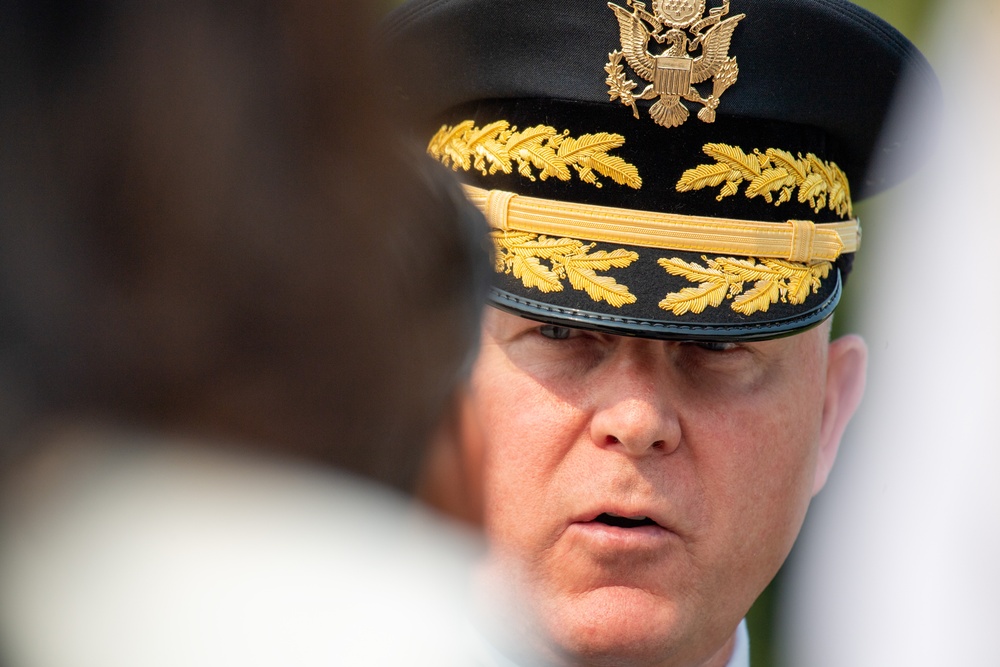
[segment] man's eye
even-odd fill
[[[692,341],[688,344],[694,345],[704,350],[714,352],[725,352],[733,350],[738,347],[738,343],[718,341]]]
[[[572,333],[572,329],[571,328],[554,325],[544,325],[539,328],[539,333],[546,338],[557,340],[565,340],[571,337]]]

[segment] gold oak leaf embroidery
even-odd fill
[[[717,161],[713,164],[704,164],[684,171],[675,188],[680,192],[684,192],[722,186],[716,200],[721,200],[738,192],[742,184],[747,183],[745,193],[748,198],[761,197],[769,203],[779,205],[792,199],[798,188],[797,199],[800,203],[807,203],[818,214],[825,206],[842,217],[854,215],[847,177],[835,163],[823,161],[813,154],[795,156],[786,151],[770,148],[763,152],[757,149],[748,154],[738,147],[710,142],[702,148],[705,153]]]
[[[474,121],[468,120],[453,126],[442,126],[430,141],[427,150],[431,156],[456,170],[470,171],[474,168],[486,177],[501,172],[512,175],[516,167],[518,174],[532,181],[539,179],[544,181],[551,177],[565,182],[572,179],[571,167],[583,182],[602,187],[597,175],[605,176],[619,184],[638,189],[643,185],[637,168],[620,157],[608,153],[623,145],[625,140],[622,135],[602,132],[582,135],[577,138],[570,137],[568,130],[560,133],[550,126],[538,125],[520,130],[503,120],[491,123],[481,128],[476,127]]]
[[[731,310],[747,315],[767,311],[772,304],[782,302],[800,306],[810,294],[816,293],[832,268],[832,263],[825,261],[807,264],[778,260],[766,259],[759,263],[753,258],[740,259],[729,257],[720,257],[713,260],[703,256],[706,266],[686,262],[678,258],[660,258],[658,264],[672,275],[679,276],[698,284],[667,295],[659,304],[660,308],[680,316],[689,312],[699,314],[709,307],[719,307],[726,298],[732,299]],[[744,285],[752,282],[752,287],[744,292]]]
[[[591,252],[595,244],[585,244],[581,241],[567,238],[553,238],[520,232],[507,232],[496,230],[490,233],[497,249],[495,269],[498,273],[508,273],[521,280],[525,287],[538,289],[545,293],[562,291],[564,287],[563,280],[567,278],[574,289],[583,290],[595,301],[604,301],[617,308],[636,302],[636,297],[623,285],[617,283],[612,277],[599,275],[596,271],[606,271],[612,268],[626,268],[638,259],[637,253],[623,249]],[[543,260],[549,262],[549,266],[542,264]]]

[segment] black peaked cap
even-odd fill
[[[791,243],[853,220],[852,203],[903,180],[929,150],[928,135],[902,136],[885,128],[897,92],[904,79],[934,106],[940,99],[937,81],[927,61],[905,37],[874,14],[843,0],[656,0],[646,3],[615,0],[415,0],[390,13],[383,23],[383,38],[392,57],[401,110],[427,138],[431,153],[457,170],[462,181],[475,188],[483,211],[504,209],[503,224],[491,219],[499,253],[493,303],[527,317],[616,333],[662,338],[758,339],[793,333],[822,321],[834,310],[856,248],[849,239],[836,257],[792,251],[788,256],[666,242],[651,247],[631,237],[574,228],[575,208],[557,213],[569,225],[549,230],[521,225],[514,209],[537,199],[547,219],[551,203],[598,207],[595,216],[615,220],[631,211],[677,216],[682,226],[702,220],[744,221],[794,227]],[[601,154],[604,171],[570,160],[547,176],[531,156],[525,168],[513,153],[495,163],[467,144],[494,130],[488,139],[512,147],[528,128],[550,129],[542,146],[558,152],[565,141],[595,142],[609,134],[622,140]],[[721,56],[734,61],[701,81],[690,73],[700,56],[707,61],[710,41],[726,29],[730,36]],[[761,189],[755,179],[771,175],[777,167],[789,172],[784,185]],[[743,177],[725,183],[723,163],[751,163]],[[626,93],[646,97],[625,105],[609,81],[616,74]],[[618,173],[612,156],[638,171],[641,185]],[[487,193],[492,191],[517,195],[516,203]],[[637,59],[650,66],[642,71],[632,66]],[[627,34],[639,36],[630,46]]]

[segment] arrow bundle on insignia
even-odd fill
[[[935,79],[923,57],[895,30],[866,11],[842,0],[726,0],[708,5],[705,0],[604,1],[445,0],[410,3],[391,16],[388,41],[400,64],[404,112],[422,122],[430,154],[459,173],[468,195],[488,216],[496,251],[494,305],[532,319],[619,334],[668,339],[755,340],[785,335],[816,325],[832,314],[862,238],[853,203],[902,179],[898,165],[913,165],[925,138],[888,136],[882,132],[896,88],[906,71],[919,88],[935,88]]]

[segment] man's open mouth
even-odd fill
[[[602,523],[606,525],[623,528],[635,528],[645,526],[659,526],[656,522],[645,516],[624,517],[609,513],[602,513],[593,520],[596,522]]]

